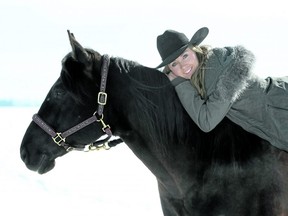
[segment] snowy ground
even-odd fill
[[[20,158],[19,149],[22,138],[29,123],[30,123],[32,114],[36,112],[38,108],[8,108],[0,108],[0,131],[1,136],[0,169],[0,192],[1,202],[0,215],[5,216],[15,215],[44,216],[58,215],[81,216],[99,215],[104,216],[114,216],[119,215],[132,216],[162,215],[156,180],[147,168],[133,154],[124,143],[108,151],[94,152],[90,153],[74,152],[57,159],[55,168],[47,174],[40,175],[27,169]]]

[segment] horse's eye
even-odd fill
[[[64,89],[58,88],[59,89],[55,89],[54,92],[54,96],[55,98],[59,98],[59,99],[63,97],[65,95],[66,91]]]

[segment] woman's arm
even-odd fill
[[[185,80],[182,78],[177,78],[172,82],[175,87],[175,89],[182,104],[185,109],[194,122],[198,125],[199,128],[205,132],[208,132],[215,128],[223,119],[231,107],[232,103],[225,101],[221,100],[215,93],[210,95],[206,100],[201,99],[200,95],[198,94],[196,89],[192,85],[189,80]]]

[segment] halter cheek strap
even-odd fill
[[[101,75],[100,90],[98,94],[97,100],[98,106],[97,112],[100,117],[103,113],[104,107],[106,105],[107,99],[106,87],[108,72],[109,67],[110,63],[110,59],[108,55],[103,55],[103,63],[101,69]]]

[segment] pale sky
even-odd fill
[[[173,29],[185,33],[189,39],[199,27],[207,26],[211,31],[202,44],[206,44],[216,47],[242,45],[251,50],[256,56],[255,72],[262,76],[282,76],[287,75],[286,68],[286,51],[288,47],[288,10],[284,0],[260,1],[244,0],[240,1],[226,0],[209,0],[195,1],[191,0],[177,1],[162,0],[148,1],[115,0],[111,1],[95,0],[83,0],[79,1],[71,0],[50,0],[46,1],[32,0],[7,0],[0,2],[0,24],[1,30],[0,37],[1,41],[0,48],[0,99],[7,98],[14,98],[24,100],[43,100],[51,86],[58,77],[61,69],[61,60],[70,51],[70,47],[66,31],[68,29],[73,32],[80,43],[85,47],[93,48],[101,53],[133,60],[150,67],[156,67],[161,61],[156,46],[156,37],[167,29]]]

